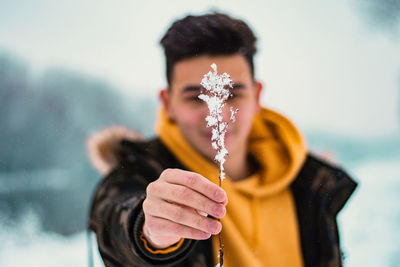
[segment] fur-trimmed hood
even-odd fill
[[[144,140],[143,135],[136,131],[128,129],[122,126],[116,125],[105,128],[91,136],[87,139],[87,147],[90,161],[94,167],[100,174],[104,175],[111,171],[120,162],[119,155],[122,149],[121,144],[121,140],[137,141]]]

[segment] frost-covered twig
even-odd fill
[[[225,147],[225,136],[228,126],[228,122],[223,121],[222,111],[226,101],[231,95],[229,88],[232,88],[232,81],[227,73],[220,75],[217,74],[217,67],[214,62],[211,66],[213,72],[209,71],[204,77],[201,82],[201,85],[206,89],[199,96],[199,98],[206,102],[208,106],[210,114],[206,117],[207,127],[212,127],[212,133],[211,142],[212,146],[217,152],[215,159],[219,164],[219,186],[221,187],[222,180],[225,178],[225,174],[223,165],[225,161],[225,156],[229,153]],[[221,231],[219,237],[219,241],[220,245],[218,259],[219,257],[219,262],[217,266],[223,267],[223,245]],[[230,106],[231,115],[230,120],[234,122],[235,120],[235,115],[239,109],[234,110]]]

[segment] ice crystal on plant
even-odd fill
[[[227,122],[223,122],[222,111],[226,101],[231,95],[229,88],[232,88],[233,83],[228,73],[224,73],[218,76],[216,63],[211,65],[213,72],[209,71],[202,80],[201,85],[205,88],[199,96],[199,98],[207,103],[210,115],[206,116],[207,127],[212,127],[212,133],[211,142],[212,146],[217,152],[215,159],[219,164],[220,170],[220,179],[223,180],[225,176],[223,165],[225,161],[225,156],[229,153],[225,147],[224,140],[228,124]],[[231,121],[235,121],[235,115],[239,109],[234,110],[231,106],[230,110],[231,112]]]
[[[232,107],[230,107],[231,116],[230,119],[233,123],[234,122],[236,121],[236,117],[235,116],[239,109],[238,108],[235,110],[234,111]]]

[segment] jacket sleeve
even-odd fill
[[[124,166],[120,166],[105,177],[96,189],[90,212],[90,229],[96,233],[99,250],[103,260],[106,266],[178,266],[193,247],[195,242],[192,240],[185,240],[181,246],[176,250],[172,252],[164,254],[154,254],[147,250],[140,236],[144,220],[144,216],[142,206],[148,182],[144,177],[135,172],[131,168]]]

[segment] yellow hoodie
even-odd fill
[[[224,243],[224,267],[243,266],[303,266],[300,239],[296,211],[292,194],[289,187],[299,171],[306,157],[306,147],[300,133],[288,119],[269,109],[263,108],[259,114],[255,116],[249,138],[248,151],[256,160],[261,167],[256,174],[241,181],[235,182],[228,178],[223,181],[222,186],[227,193],[229,201],[226,215],[221,221],[223,226],[222,231]],[[218,185],[218,167],[201,155],[188,144],[181,134],[177,126],[166,118],[165,112],[161,109],[157,130],[161,140],[177,158],[184,165],[190,170],[199,173]],[[218,236],[213,236],[213,247],[216,263],[219,246]]]

